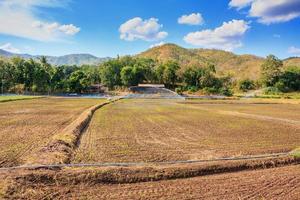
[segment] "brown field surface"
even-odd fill
[[[107,184],[103,183],[89,184],[75,183],[62,184],[58,182],[54,184],[42,184],[44,183],[30,185],[28,184],[18,186],[19,190],[15,191],[8,195],[12,199],[284,199],[295,200],[299,199],[300,193],[300,169],[299,165],[269,169],[265,169],[253,171],[247,171],[232,173],[228,173],[183,179],[165,180],[154,182],[143,182],[127,184]]]
[[[18,165],[23,163],[24,159],[28,157],[48,142],[52,136],[72,122],[84,110],[102,101],[103,100],[89,99],[75,99],[53,98],[43,98],[41,99],[37,99],[22,101],[17,101],[2,103],[0,103],[0,165],[1,167]]]
[[[245,101],[188,101],[182,102],[174,100],[123,100],[102,108],[96,112],[88,128],[82,137],[78,148],[73,159],[73,163],[114,162],[154,162],[163,161],[207,159],[255,154],[286,152],[298,147],[300,143],[300,104],[294,102],[286,104],[273,103],[255,100],[259,102]]]

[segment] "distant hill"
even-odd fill
[[[175,60],[181,64],[182,70],[190,66],[202,66],[208,63],[212,63],[215,64],[218,74],[221,75],[226,73],[230,73],[239,79],[244,78],[258,79],[260,74],[260,70],[261,66],[265,59],[254,55],[237,55],[231,52],[224,51],[220,50],[210,49],[187,49],[174,44],[167,44],[152,48],[140,54],[136,55],[137,57],[150,58],[163,62],[170,59]],[[283,60],[285,67],[290,66],[300,66],[300,58],[295,57]]]
[[[85,64],[94,65],[99,64],[106,61],[110,59],[109,57],[101,58],[88,54],[69,54],[71,55],[57,56],[46,56],[47,59],[50,64],[57,65],[77,65],[79,66]],[[0,49],[0,56],[7,57],[12,57],[16,56],[21,57],[25,59],[29,59],[31,58],[36,59],[42,56],[37,56],[26,54],[16,54],[5,51]]]
[[[257,79],[260,69],[260,67],[264,60],[264,58],[259,57],[252,55],[237,55],[230,52],[220,50],[206,49],[188,49],[178,46],[174,44],[168,44],[152,48],[136,56],[139,57],[150,58],[164,62],[164,61],[172,59],[178,61],[182,67],[184,69],[190,66],[202,66],[211,63],[215,64],[217,70],[219,74],[231,73],[239,78],[243,78],[248,77],[253,79]]]
[[[300,67],[300,57],[291,57],[284,60],[284,65],[287,66],[296,66]]]

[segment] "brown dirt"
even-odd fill
[[[281,105],[274,108],[274,104],[243,104],[242,100],[237,104],[219,105],[215,105],[215,101],[209,101],[204,104],[182,104],[177,101],[167,100],[123,100],[113,105],[109,105],[96,112],[87,130],[83,135],[79,147],[73,160],[73,163],[116,162],[152,162],[182,160],[191,160],[208,159],[246,155],[251,155],[268,153],[287,152],[299,146],[300,142],[300,126],[296,123],[290,123],[300,117],[300,104]],[[230,108],[238,110],[237,108],[243,109],[246,114],[239,115],[228,114]],[[283,115],[278,118],[279,112]],[[259,110],[255,114],[253,110]]]
[[[300,169],[298,165],[284,167],[232,173],[226,173],[188,178],[170,180],[166,177],[167,181],[163,179],[159,171],[165,175],[174,173],[172,175],[188,172],[183,170],[186,167],[192,169],[191,166],[180,167],[152,168],[119,169],[93,170],[85,170],[67,169],[61,172],[45,171],[25,172],[17,176],[13,179],[2,179],[11,183],[11,186],[5,188],[3,197],[10,199],[171,199],[265,199],[296,199],[300,193]],[[141,177],[148,177],[148,182],[139,182]],[[193,169],[202,168],[196,165]],[[203,166],[202,172],[206,167]],[[258,161],[252,161],[254,164]],[[159,180],[154,182],[152,180]]]
[[[59,132],[77,118],[78,115],[86,109],[102,101],[103,100],[89,99],[75,99],[53,98],[44,98],[40,99],[0,103],[0,167],[13,166],[23,164],[25,160],[29,158],[42,147],[49,142],[52,136]]]

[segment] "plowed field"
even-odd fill
[[[46,144],[50,140],[53,135],[65,127],[75,119],[84,110],[104,100],[86,99],[74,99],[52,98],[44,98],[42,99],[37,99],[22,101],[17,101],[2,103],[0,105],[0,167],[17,165],[22,164],[24,159],[28,157],[37,150]]]
[[[242,101],[228,103],[220,101],[217,105],[215,101],[193,101],[179,102],[175,100],[123,100],[113,104],[109,105],[97,111],[94,116],[87,131],[84,133],[73,161],[74,163],[103,162],[149,162],[183,160],[207,159],[255,154],[286,152],[298,147],[300,143],[300,104],[252,104]]]

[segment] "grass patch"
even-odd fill
[[[0,96],[0,102],[7,102],[21,100],[27,100],[39,98],[43,98],[40,96],[29,96],[20,95],[16,96]]]
[[[300,148],[299,148],[295,150],[290,154],[296,158],[300,158]]]

